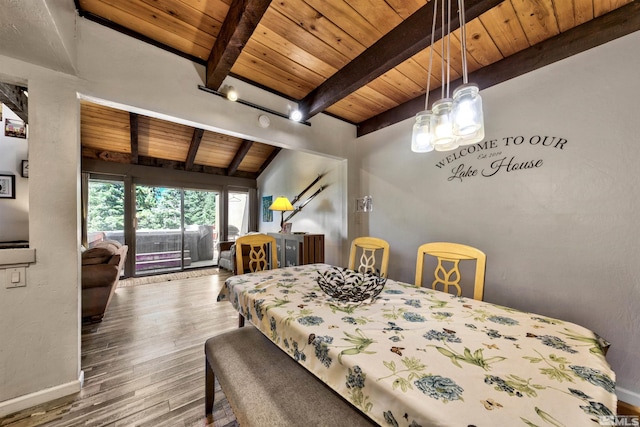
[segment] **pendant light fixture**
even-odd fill
[[[431,33],[431,44],[429,58],[427,82],[425,100],[425,110],[416,114],[416,121],[413,127],[411,148],[413,152],[420,153],[434,151],[433,141],[432,143],[433,136],[431,129],[431,122],[432,112],[428,108],[429,92],[430,86],[433,55],[433,42],[435,31],[437,12],[438,0],[434,0],[434,9]]]
[[[458,147],[457,139],[453,133],[453,100],[449,97],[450,83],[450,74],[451,70],[450,61],[450,36],[451,30],[450,26],[451,4],[451,0],[447,0],[447,10],[445,14],[445,2],[442,0],[441,17],[441,33],[442,55],[441,78],[442,83],[441,90],[441,99],[433,103],[432,108],[432,122],[433,142],[434,148],[438,151],[445,151],[454,149]],[[447,22],[446,33],[445,38],[445,21]]]
[[[431,142],[431,134],[430,130],[431,124],[431,111],[427,110],[419,112],[416,116],[416,121],[413,127],[411,150],[414,152],[420,153],[433,151],[434,148]]]
[[[482,100],[479,94],[479,89],[477,85],[468,83],[467,53],[466,46],[466,20],[465,15],[464,0],[458,0],[461,33],[463,84],[454,91],[453,96],[453,115],[454,119],[453,128],[453,133],[459,138],[459,145],[469,145],[484,140],[484,123],[482,105]]]
[[[465,23],[464,0],[458,0],[458,9],[461,33],[462,66],[463,84],[454,91],[451,98],[449,92],[451,66],[450,62],[451,16],[451,0],[431,0],[434,2],[434,8],[427,85],[426,91],[425,110],[417,114],[412,137],[412,152],[426,152],[434,150],[445,151],[456,149],[461,145],[467,145],[479,142],[484,138],[484,124],[482,108],[482,102],[477,85],[468,83],[468,75],[466,55],[466,32]],[[434,102],[430,111],[428,104],[435,30],[438,2],[441,2],[442,56],[442,91],[441,99]],[[445,1],[447,8],[445,13]]]

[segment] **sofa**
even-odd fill
[[[81,310],[83,322],[93,323],[102,321],[103,317],[118,284],[128,251],[128,245],[123,245],[116,241],[108,240],[96,244],[82,253],[81,280],[81,287],[82,305]]]
[[[222,241],[217,243],[217,247],[219,256],[218,263],[219,268],[222,268],[235,273],[235,241]]]

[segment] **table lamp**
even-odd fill
[[[292,211],[295,209],[287,198],[283,196],[279,196],[271,205],[269,209],[273,211],[281,211],[281,227],[280,231],[283,232],[284,220],[284,211]]]

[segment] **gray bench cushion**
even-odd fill
[[[215,373],[241,427],[306,426],[370,426],[376,424],[322,382],[274,344],[253,326],[247,326],[210,338],[205,344],[207,374],[206,407],[207,414],[211,414],[213,403],[213,375]]]

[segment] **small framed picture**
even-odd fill
[[[25,178],[28,178],[29,176],[29,161],[27,160],[22,160],[21,169],[21,176]]]
[[[9,137],[24,138],[26,139],[26,126],[24,122],[20,120],[5,118],[5,136]]]
[[[290,234],[291,232],[292,227],[292,223],[288,222],[283,224],[283,228],[282,233],[285,234]]]
[[[0,172],[0,199],[15,199],[15,175],[4,172]]]

